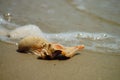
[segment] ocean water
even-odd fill
[[[83,45],[81,44],[85,45],[85,49],[88,50],[94,51],[97,52],[102,52],[119,53],[120,51],[120,38],[107,33],[97,33],[81,32],[76,31],[74,32],[69,32],[53,33],[46,33],[42,31],[39,27],[39,26],[34,25],[30,25],[30,24],[24,26],[20,26],[16,24],[11,23],[7,21],[5,21],[1,16],[0,21],[0,40],[4,42],[10,43],[16,45],[17,45],[18,42],[23,38],[30,35],[36,36],[40,36],[45,38],[49,41],[51,42],[55,42],[60,43],[66,46],[68,46]]]
[[[60,43],[66,46],[85,45],[85,50],[104,53],[120,53],[120,11],[119,0],[110,1],[104,0],[98,1],[100,0],[73,0],[59,1],[51,0],[53,1],[45,0],[44,1],[40,0],[33,1],[31,0],[22,0],[20,1],[10,0],[8,4],[3,0],[1,0],[0,7],[2,7],[0,10],[0,39],[1,41],[15,45],[23,38],[29,35],[41,36],[45,38],[51,42],[55,42]],[[103,5],[98,5],[98,3],[100,3]],[[32,3],[31,5],[29,4]]]

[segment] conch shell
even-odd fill
[[[84,45],[77,46],[71,47],[64,47],[63,45],[56,43],[51,43],[44,39],[44,38],[36,36],[30,36],[26,37],[20,41],[18,45],[18,50],[16,51],[26,53],[32,53],[37,55],[42,59],[54,59],[67,58],[65,59],[73,57],[76,53],[75,52],[80,50],[84,48]]]

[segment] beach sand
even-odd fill
[[[56,33],[69,32],[73,32],[80,31],[78,32],[96,33],[108,33],[108,34],[117,36],[119,40],[120,32],[120,10],[119,6],[120,0],[88,0],[34,0],[0,0],[0,18],[2,14],[3,15],[10,13],[12,17],[11,23],[14,23],[21,26],[23,25],[30,24],[34,24],[40,27],[41,30],[46,33]],[[114,53],[101,53],[88,51],[84,50],[80,52],[80,55],[77,55],[70,59],[66,60],[43,60],[37,59],[36,55],[27,54],[23,54],[16,52],[17,48],[17,46],[0,42],[0,80],[120,80],[120,54]],[[7,27],[11,29],[12,28],[11,24]],[[89,38],[86,42],[88,41],[89,44]],[[114,41],[112,45],[114,46]],[[107,42],[111,42],[113,41],[109,41]],[[2,21],[1,17],[0,20]],[[1,26],[5,27],[4,25]],[[65,44],[69,44],[69,41],[68,43]]]
[[[36,55],[28,54],[23,54],[16,52],[17,48],[17,46],[4,43],[0,42],[0,80],[120,80],[120,57],[119,55],[107,54],[95,53],[87,51],[84,50],[80,52],[80,55],[77,55],[70,59],[66,60],[43,60],[37,59],[37,57]]]

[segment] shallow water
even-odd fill
[[[33,24],[39,26],[43,33],[43,36],[52,42],[58,42],[64,45],[68,46],[79,45],[83,44],[86,46],[85,50],[87,50],[104,53],[120,53],[120,17],[120,7],[119,5],[120,1],[118,0],[111,1],[105,0],[100,0],[102,1],[96,0],[62,0],[58,1],[54,0],[48,1],[50,0],[38,0],[34,1],[30,0],[22,0],[18,1],[14,0],[10,0],[7,2],[3,0],[1,0],[0,3],[0,37],[1,41],[10,43],[15,44],[21,39],[18,35],[18,39],[14,39],[9,37],[10,32],[17,28],[18,28],[24,25]],[[9,13],[12,15],[8,16],[5,15]],[[32,30],[25,32],[28,33],[32,32]],[[18,34],[20,35],[24,35],[22,32]]]

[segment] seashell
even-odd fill
[[[56,43],[51,43],[44,39],[44,38],[36,36],[30,36],[26,37],[20,41],[18,45],[18,50],[16,51],[26,53],[32,53],[37,55],[42,59],[58,59],[63,57],[65,58],[69,58],[73,57],[76,53],[75,52],[80,50],[84,48],[84,45],[77,46],[71,47],[64,47],[63,45]]]

